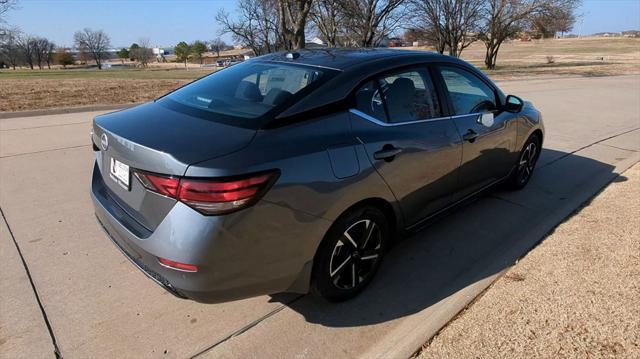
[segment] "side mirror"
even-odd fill
[[[523,100],[516,96],[512,95],[508,95],[506,98],[505,103],[504,110],[508,112],[516,113],[521,111],[524,105],[524,104]]]

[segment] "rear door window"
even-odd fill
[[[385,76],[380,79],[380,86],[384,95],[384,99],[387,107],[389,122],[396,123],[415,121],[436,118],[441,116],[441,110],[435,89],[429,73],[426,69],[416,69],[414,70],[400,72]]]
[[[442,116],[442,112],[434,86],[428,71],[424,68],[419,68],[384,75],[368,82],[361,86],[355,93],[355,105],[356,109],[379,120],[394,123],[399,123],[436,118]]]

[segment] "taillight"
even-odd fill
[[[140,171],[135,171],[136,176],[147,189],[169,197],[175,198],[207,216],[232,212],[252,205],[262,196],[275,181],[278,175],[278,171],[250,175],[245,177],[229,179],[220,179],[180,178],[164,176]]]

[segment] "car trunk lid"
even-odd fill
[[[129,109],[96,117],[93,124],[93,141],[98,149],[97,160],[103,182],[111,197],[130,215],[146,228],[153,231],[175,204],[175,199],[146,190],[133,174],[137,170],[179,177],[183,175],[190,164],[225,155],[241,149],[250,143],[257,130],[233,126],[171,110],[156,103],[150,103]]]

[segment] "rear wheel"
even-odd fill
[[[374,207],[367,206],[351,211],[336,221],[321,244],[314,260],[313,285],[315,291],[327,300],[336,302],[350,299],[359,293],[372,279],[378,269],[388,243],[390,234],[387,219],[381,211]]]
[[[512,174],[508,181],[508,185],[511,189],[518,190],[524,188],[529,181],[532,175],[541,150],[539,135],[534,134],[529,137],[519,155],[515,170]]]

